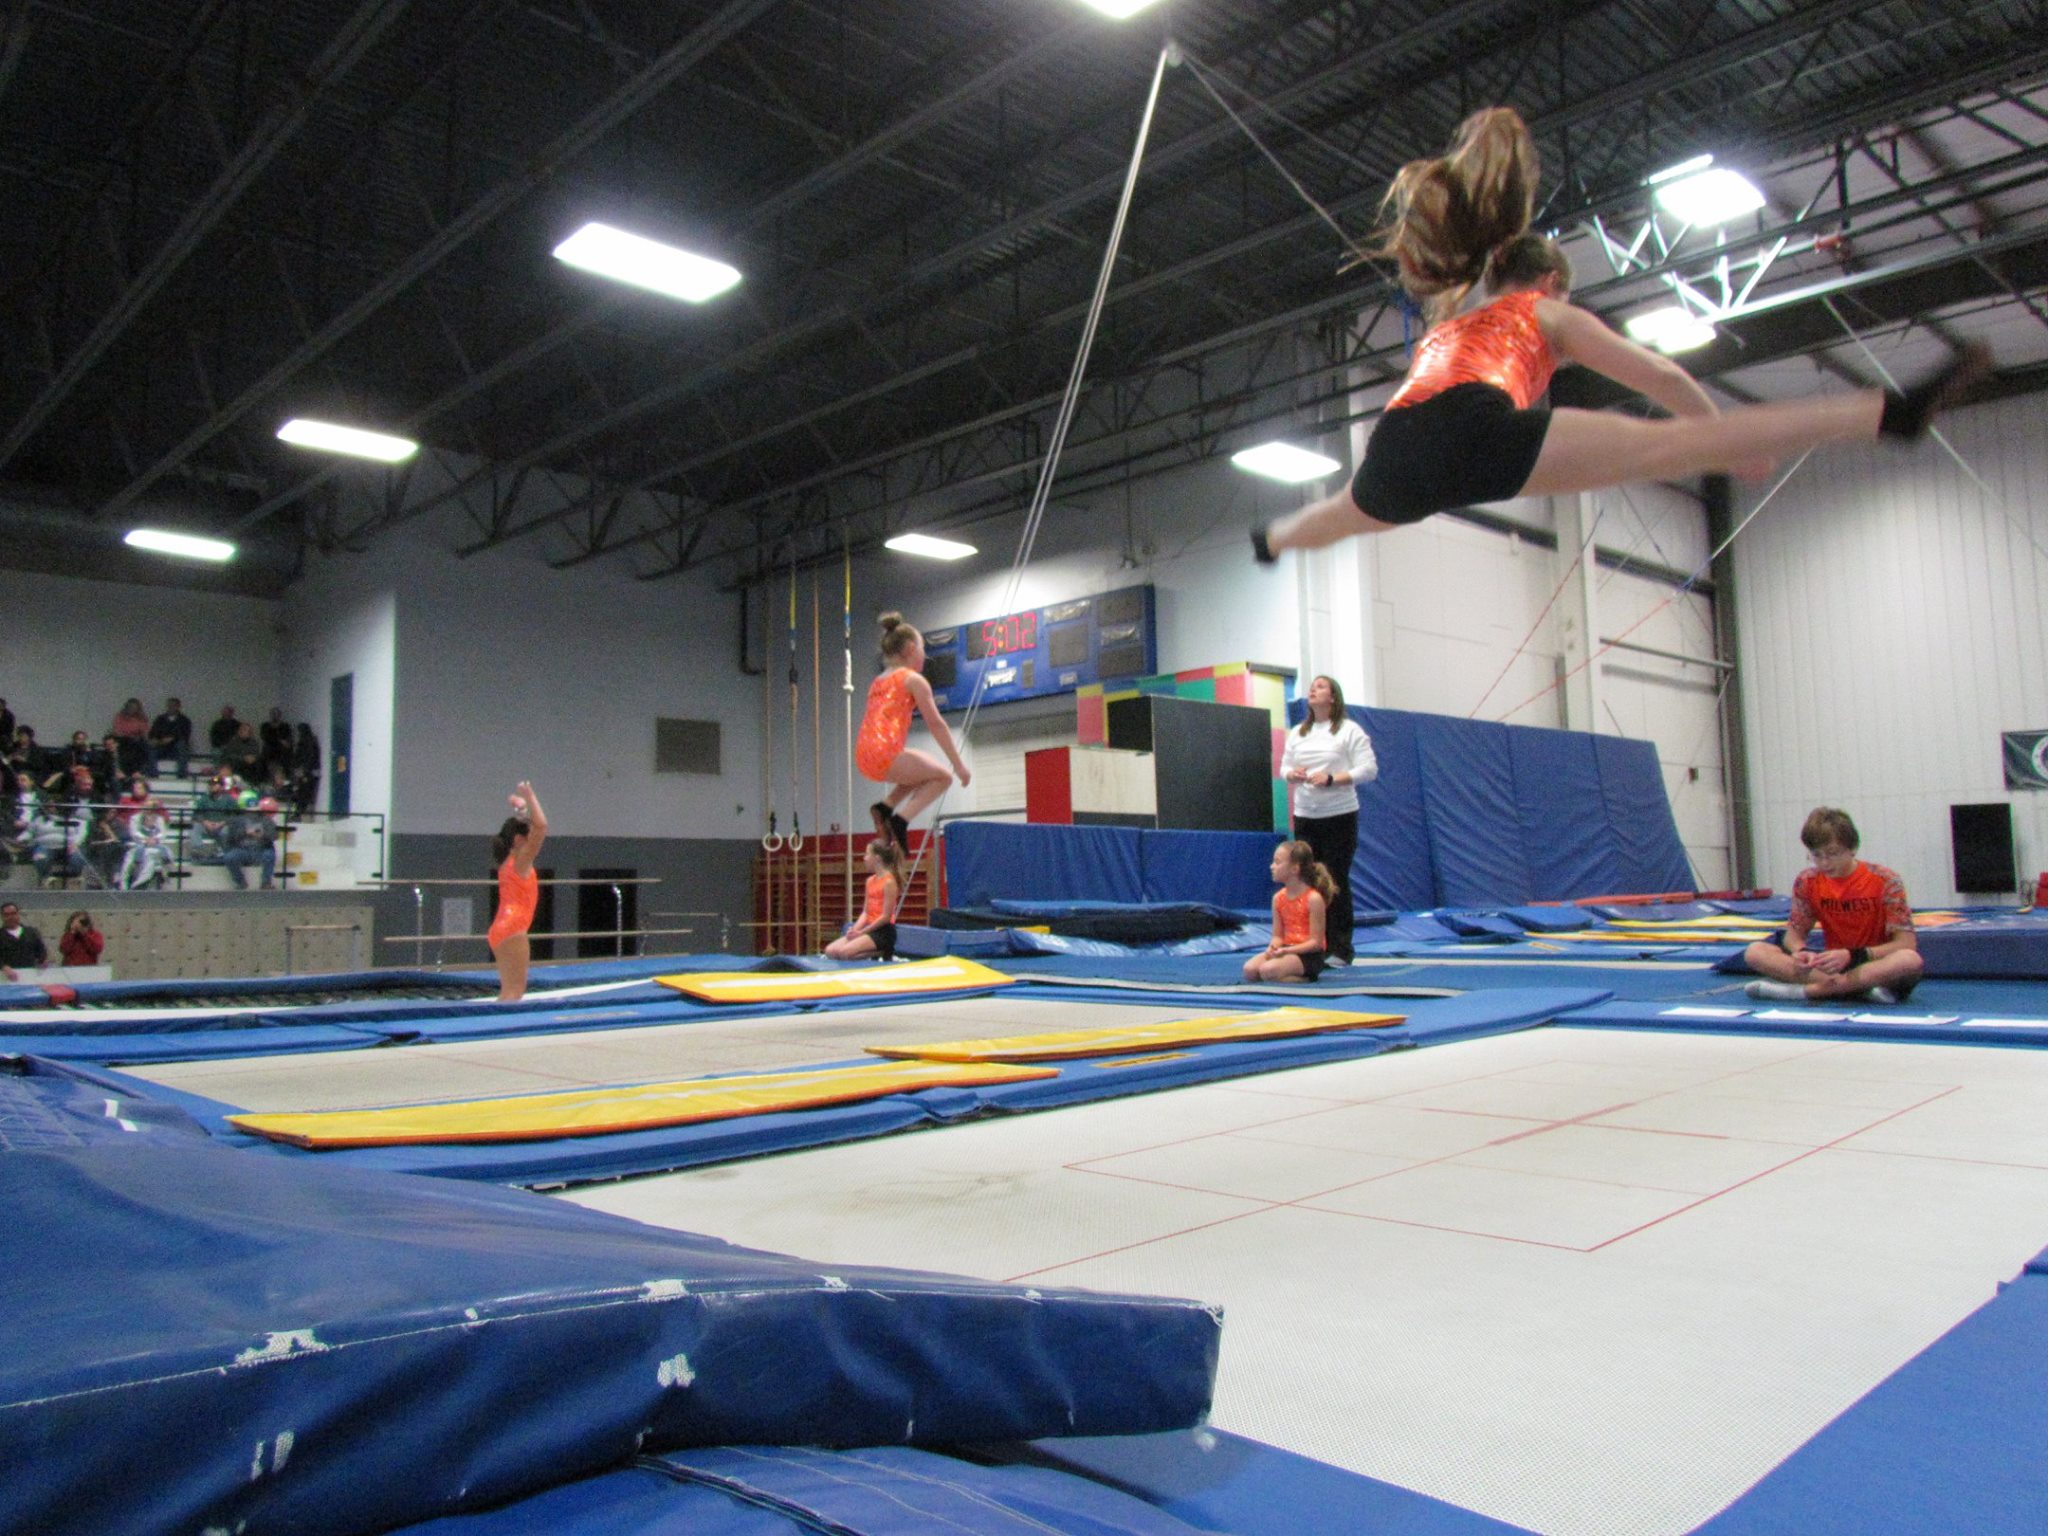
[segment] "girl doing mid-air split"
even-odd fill
[[[1903,394],[1871,389],[1721,411],[1679,365],[1614,333],[1597,317],[1568,303],[1572,271],[1556,243],[1529,231],[1539,167],[1533,139],[1514,110],[1494,107],[1466,119],[1449,154],[1403,166],[1385,199],[1393,217],[1380,253],[1394,258],[1404,290],[1425,305],[1432,327],[1418,344],[1405,381],[1385,405],[1350,489],[1252,532],[1254,553],[1268,564],[1283,550],[1320,548],[1360,533],[1377,533],[1468,504],[1593,490],[1628,482],[1714,472],[1761,478],[1782,458],[1829,442],[1921,438],[1939,410],[1965,399],[1991,372],[1989,351],[1971,343],[1928,380]],[[1650,399],[1673,419],[1644,420],[1598,411],[1537,406],[1557,365],[1579,363]],[[1458,313],[1466,298],[1481,285],[1493,297],[1482,306]]]
[[[1316,980],[1326,964],[1326,914],[1337,890],[1327,870],[1315,859],[1313,850],[1306,841],[1294,840],[1278,845],[1271,866],[1272,879],[1280,886],[1272,901],[1272,938],[1267,949],[1247,960],[1242,971],[1246,981]]]
[[[832,959],[847,960],[874,957],[886,961],[894,958],[895,928],[894,918],[900,889],[901,854],[895,844],[878,836],[867,847],[864,855],[867,874],[863,911],[844,933],[826,946],[825,954]]]
[[[513,814],[505,820],[492,843],[492,855],[498,874],[498,909],[487,936],[497,965],[501,987],[498,1001],[514,1002],[524,998],[530,962],[529,930],[538,905],[538,880],[534,864],[548,831],[547,819],[531,783],[522,781],[510,798]]]
[[[878,835],[908,853],[909,822],[940,797],[956,778],[966,786],[972,777],[937,706],[929,683],[922,674],[924,647],[921,633],[894,611],[880,615],[882,656],[889,665],[870,685],[864,717],[856,740],[855,763],[865,779],[894,786],[886,797],[871,807]],[[931,734],[952,764],[952,773],[930,754],[905,747],[913,709],[922,716]]]

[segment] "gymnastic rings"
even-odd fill
[[[801,832],[800,823],[793,818],[792,830],[784,843],[790,852],[800,852],[804,845],[804,838]]]
[[[781,851],[785,845],[785,839],[776,832],[777,823],[775,815],[771,812],[769,819],[769,831],[761,838],[761,845],[764,850],[771,854]]]

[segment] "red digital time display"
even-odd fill
[[[968,659],[974,660],[993,655],[1003,655],[1035,650],[1038,645],[1038,614],[1035,610],[981,622],[970,629],[968,637]]]

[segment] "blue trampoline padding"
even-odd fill
[[[4,1160],[11,1231],[0,1380],[0,1530],[50,1532],[291,1530],[313,1536],[378,1530],[524,1495],[617,1464],[638,1451],[734,1443],[873,1445],[1165,1430],[1197,1423],[1209,1406],[1221,1317],[1202,1304],[809,1262],[652,1227],[515,1191],[247,1157],[215,1147],[156,1144],[8,1153]]]
[[[1219,904],[1226,907],[1263,906],[1272,898],[1271,859],[1279,834],[1272,831],[1205,831],[1140,829],[1139,840],[1143,897],[1147,902]]]
[[[1973,920],[1916,930],[1916,940],[1929,980],[2003,980],[2026,981],[2048,979],[2048,922],[2011,919],[2002,920]],[[1717,962],[1717,969],[1728,973],[1751,974],[1739,947]],[[1809,939],[1809,948],[1819,943],[1818,933]]]
[[[1487,912],[1440,909],[1432,915],[1456,935],[1466,938],[1490,936],[1512,939],[1521,939],[1526,931],[1525,926],[1514,919]]]
[[[1438,903],[1462,906],[1526,902],[1535,896],[1518,813],[1508,725],[1425,715],[1416,729]]]
[[[336,1026],[317,1025],[260,1029],[215,1029],[185,1033],[59,1034],[0,1034],[0,1054],[32,1054],[46,1059],[79,1062],[161,1062],[207,1059],[263,1054],[356,1049],[389,1043],[387,1036],[365,1030]]]
[[[1593,739],[1600,773],[1602,799],[1619,854],[1625,882],[1618,891],[1650,893],[1697,890],[1673,817],[1655,744],[1649,741],[1597,734]],[[1603,892],[1588,891],[1567,894],[1596,895]]]
[[[1698,1528],[1697,1536],[1994,1536],[2048,1529],[2048,1278],[2027,1273],[1859,1400],[1721,1513]]]
[[[1789,916],[1789,897],[1771,897],[1740,899],[1716,899],[1703,903],[1711,910],[1732,915],[1754,916],[1781,923]]]
[[[2039,1026],[1972,1028],[1967,1013],[1955,1023],[1855,1022],[1839,1015],[1852,1012],[1873,1017],[1893,1012],[1903,1019],[1929,1014],[1953,1014],[1957,1010],[1939,1005],[1923,984],[1907,1005],[1891,1008],[1865,1004],[1814,1005],[1811,1018],[1795,1017],[1802,1005],[1750,1001],[1738,993],[1706,999],[1710,1005],[1751,1010],[1737,1018],[1672,1017],[1664,1012],[1678,1000],[1609,1002],[1561,1015],[1555,1022],[1564,1026],[1749,1035],[1782,1035],[1803,1038],[2040,1048],[2048,1042],[2048,999],[2035,999],[2030,1007],[2040,1014]],[[1754,1014],[1764,1009],[1789,1016],[1764,1020]]]
[[[1508,730],[1508,752],[1513,775],[1513,800],[1520,842],[1525,851],[1531,898],[1548,901],[1629,889],[1616,832],[1609,823],[1593,736],[1587,733],[1539,727],[1516,727]]]
[[[1594,915],[1611,921],[1634,922],[1669,922],[1678,924],[1723,914],[1716,903],[1684,902],[1598,904],[1589,909]]]
[[[1084,898],[1135,904],[1145,900],[1137,828],[1056,826],[964,820],[948,824],[945,841],[948,901],[959,907],[982,907],[999,898],[1064,900]]]
[[[898,922],[896,926],[896,954],[909,958],[927,958],[948,955],[987,959],[1005,956],[1013,951],[1008,929],[942,929]]]
[[[1541,933],[1578,931],[1592,925],[1594,918],[1583,909],[1575,906],[1558,905],[1554,906],[1514,906],[1501,909],[1501,915],[1511,919],[1525,930]]]
[[[0,1057],[0,1154],[110,1143],[189,1144],[204,1140],[206,1130],[182,1109],[129,1087],[115,1087],[105,1079],[44,1060]]]
[[[1399,1487],[1229,1433],[1206,1429],[1140,1436],[1040,1440],[1029,1445],[983,1448],[991,1455],[1090,1477],[1122,1490],[1206,1532],[1229,1532],[1236,1536],[1531,1536],[1523,1528]]]

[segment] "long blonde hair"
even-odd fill
[[[1298,839],[1281,843],[1280,850],[1304,882],[1322,896],[1326,904],[1335,899],[1336,885],[1328,869],[1316,859],[1313,847],[1307,841]]]
[[[1408,162],[1397,174],[1382,204],[1384,238],[1376,253],[1395,259],[1403,288],[1424,306],[1432,324],[1453,314],[1473,287],[1486,278],[1495,259],[1529,230],[1540,166],[1536,147],[1524,121],[1514,109],[1496,107],[1477,112],[1463,122],[1447,155]]]

